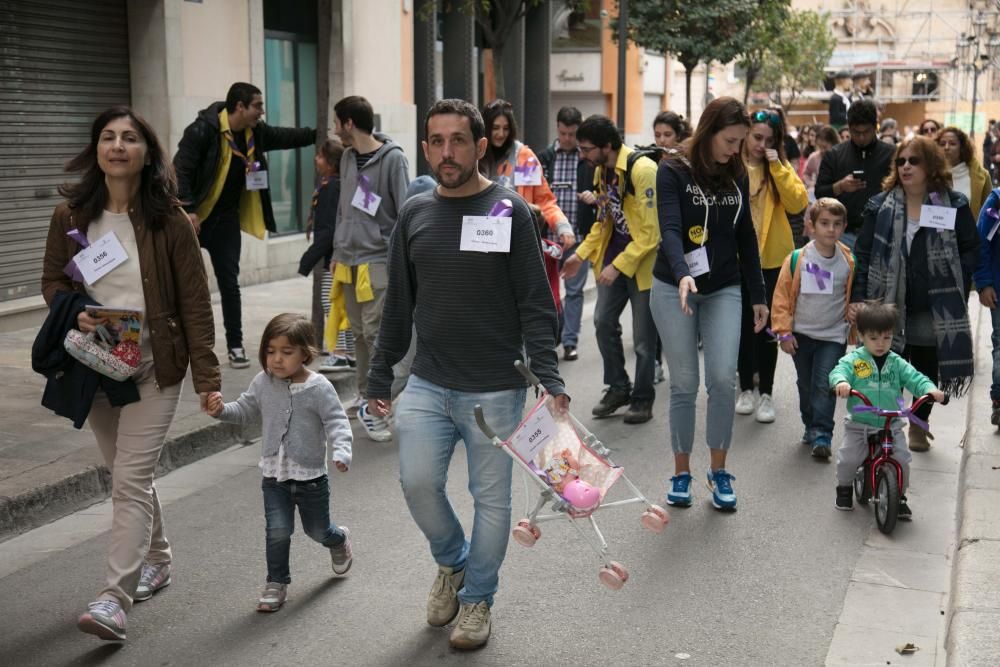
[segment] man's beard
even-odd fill
[[[467,170],[456,163],[452,162],[441,162],[434,171],[434,175],[439,184],[446,189],[456,189],[467,183],[478,171],[477,167],[474,165]],[[459,169],[458,173],[446,177],[442,174],[441,168],[445,166],[451,166]]]

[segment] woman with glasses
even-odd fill
[[[855,247],[856,275],[852,291],[852,303],[872,299],[895,304],[901,313],[891,348],[902,355],[943,390],[960,396],[968,388],[973,372],[973,352],[967,305],[970,284],[979,259],[979,237],[967,197],[952,188],[952,177],[943,151],[930,137],[917,136],[898,145],[893,165],[883,184],[883,192],[873,197],[863,211],[863,225]],[[930,446],[927,431],[911,422],[909,426],[909,449],[926,452]],[[930,404],[926,404],[914,413],[926,422],[930,413]]]
[[[695,407],[699,384],[698,332],[704,341],[705,384],[708,394],[705,438],[711,455],[708,476],[714,508],[735,511],[737,500],[726,461],[732,438],[734,395],[733,375],[737,368],[742,279],[748,286],[755,332],[764,329],[768,316],[756,239],[750,214],[746,170],[739,154],[750,124],[744,106],[731,97],[720,97],[706,106],[692,139],[682,145],[682,154],[666,160],[657,171],[656,198],[662,239],[654,266],[650,308],[664,347],[670,382],[669,430],[675,468],[666,502],[683,508],[692,504],[690,461],[695,435]]]
[[[483,107],[482,113],[489,141],[484,157],[479,162],[480,172],[489,179],[516,192],[530,205],[538,206],[548,227],[565,250],[574,245],[576,238],[571,225],[558,205],[557,200],[544,175],[542,166],[534,153],[529,147],[517,140],[517,126],[510,103],[498,98]]]
[[[742,149],[742,157],[748,175],[750,198],[748,203],[758,243],[761,267],[764,279],[766,304],[770,305],[783,261],[794,249],[793,235],[788,216],[802,213],[809,203],[806,188],[787,159],[784,148],[785,128],[781,115],[770,109],[751,114],[751,125]],[[736,403],[736,414],[753,415],[759,423],[771,423],[776,419],[772,395],[778,348],[765,331],[755,332],[750,290],[744,280],[742,293],[743,301],[742,333],[739,352],[739,371],[740,393]],[[758,377],[759,401],[755,399],[754,386],[755,373]]]
[[[965,132],[958,127],[948,126],[939,131],[935,138],[942,149],[946,160],[951,170],[954,190],[968,197],[973,216],[977,218],[985,202],[992,190],[990,175],[975,157],[972,144]]]

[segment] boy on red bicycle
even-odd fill
[[[902,386],[916,398],[930,393],[937,402],[944,401],[944,393],[927,377],[890,349],[899,312],[894,305],[869,302],[858,307],[856,314],[856,325],[862,345],[843,357],[829,375],[830,388],[835,388],[838,397],[848,398],[848,415],[845,419],[844,437],[837,454],[836,509],[848,511],[853,509],[852,483],[857,469],[863,462],[868,453],[867,436],[884,427],[884,418],[870,413],[854,413],[853,407],[862,403],[859,398],[849,396],[852,388],[866,395],[874,406],[889,410],[897,410]],[[910,521],[913,515],[907,504],[905,491],[908,486],[910,454],[903,431],[904,419],[896,419],[892,425],[894,445],[892,457],[901,465],[903,476],[898,515],[899,520]]]

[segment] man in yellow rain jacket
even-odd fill
[[[656,162],[645,156],[631,157],[635,150],[624,145],[615,126],[607,117],[596,115],[586,118],[576,132],[581,157],[596,167],[594,181],[597,191],[591,195],[598,208],[597,221],[586,238],[564,264],[564,275],[573,277],[584,260],[589,260],[594,268],[598,286],[598,296],[594,318],[598,345],[604,363],[604,382],[608,387],[602,399],[591,411],[595,417],[609,416],[622,406],[629,405],[623,421],[630,424],[643,423],[651,419],[655,393],[653,383],[655,363],[656,333],[649,307],[652,271],[660,238],[655,196]],[[619,318],[629,302],[632,308],[633,342],[636,355],[635,383],[633,387],[626,369]]]

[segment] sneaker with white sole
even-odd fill
[[[357,419],[362,426],[369,438],[377,442],[386,442],[392,440],[392,435],[384,419],[375,415],[368,410],[367,402],[360,406],[357,412]]]
[[[454,648],[462,650],[471,650],[479,648],[485,645],[490,637],[491,629],[491,613],[489,605],[484,600],[474,604],[462,604],[458,619],[450,637],[450,645]]]
[[[453,568],[438,566],[438,573],[427,600],[427,623],[432,626],[439,627],[446,625],[453,620],[459,611],[458,590],[462,588],[464,582],[465,570],[463,569],[456,572]]]
[[[163,563],[153,564],[143,563],[140,580],[133,598],[134,602],[139,602],[149,600],[157,591],[171,584],[171,569],[169,563]]]
[[[754,413],[755,407],[755,403],[754,392],[751,390],[745,390],[738,396],[735,410],[737,414],[744,415],[749,415]]]
[[[120,603],[115,600],[99,600],[88,604],[88,611],[79,617],[77,625],[80,631],[95,635],[104,640],[121,641],[126,640],[126,615]]]
[[[250,362],[246,355],[244,348],[240,347],[228,349],[228,358],[231,367],[235,369],[242,369],[250,367]]]
[[[707,484],[713,495],[712,501],[713,505],[716,509],[733,511],[736,509],[737,499],[731,482],[736,478],[724,469],[721,468],[716,470],[709,470],[707,478]]]
[[[352,565],[353,559],[352,545],[349,528],[342,526],[340,528],[344,534],[345,538],[344,542],[340,546],[330,547],[329,551],[331,555],[332,569],[335,574],[340,575],[346,574]]]
[[[285,602],[287,597],[287,584],[272,582],[266,582],[257,604],[257,611],[262,612],[277,612]]]
[[[690,490],[690,486],[692,478],[690,473],[685,472],[671,477],[671,487],[667,494],[666,499],[668,505],[680,507],[690,507],[692,503],[692,495]]]
[[[755,414],[755,420],[760,423],[771,423],[775,421],[775,411],[771,395],[767,394],[762,394],[758,403]]]

